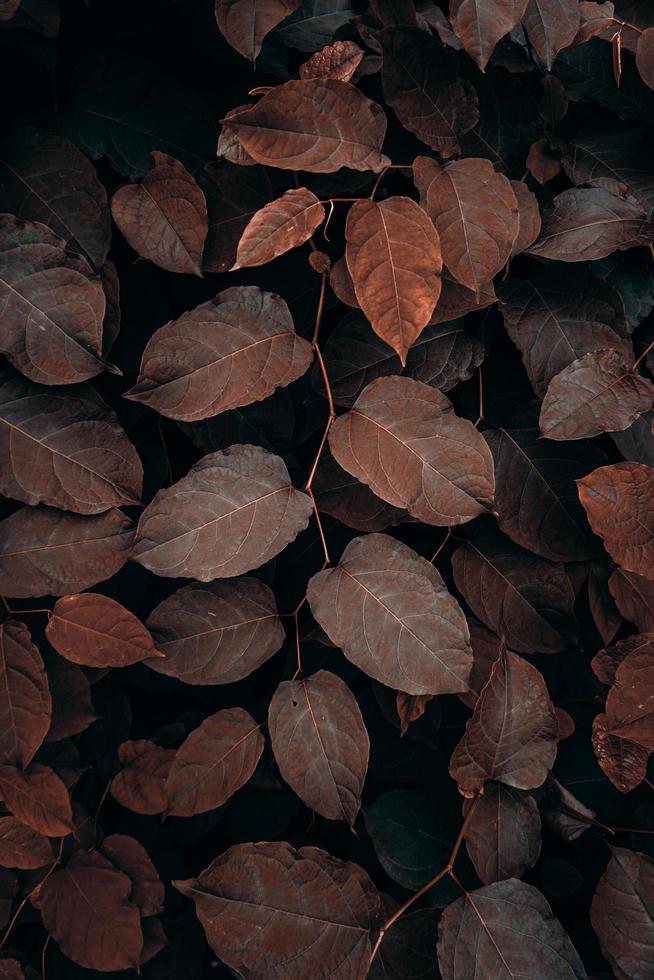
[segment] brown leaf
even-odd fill
[[[208,717],[190,734],[177,751],[166,782],[168,801],[167,814],[174,816],[189,816],[215,809],[223,804],[248,781],[255,769],[263,751],[264,741],[260,726],[243,708],[228,708]]]
[[[469,55],[474,59],[481,70],[485,69],[497,43],[519,23],[525,12],[527,0],[450,0],[450,19],[454,32],[461,41]]]
[[[382,79],[386,102],[393,108],[403,126],[445,158],[460,152],[459,138],[475,126],[479,118],[478,100],[473,86],[467,81],[458,77],[458,61],[454,53],[444,50],[430,35],[416,27],[404,26],[383,30],[377,36],[383,52]]]
[[[259,447],[235,445],[224,451],[209,454],[193,466],[187,475],[171,487],[160,491],[141,515],[132,557],[151,571],[166,577],[191,577],[203,581],[235,576],[258,567],[275,556],[307,526],[312,510],[310,497],[294,488],[283,460]]]
[[[559,156],[551,150],[548,140],[542,139],[533,142],[529,150],[526,165],[530,173],[537,182],[543,185],[553,179],[561,170],[561,161]],[[535,4],[538,0],[532,0]]]
[[[633,978],[646,978],[651,969],[652,959],[654,955],[654,906],[651,899],[654,894],[654,863],[648,856],[623,848],[613,847],[611,859],[605,872],[600,880],[591,905],[591,921],[604,955],[619,976]]]
[[[371,534],[357,539],[348,545],[337,567],[320,572],[310,580],[307,595],[313,615],[334,643],[341,647],[347,658],[370,676],[392,688],[417,695],[466,691],[472,661],[467,624],[458,603],[448,592],[438,571],[404,544],[386,535]]]
[[[139,908],[141,916],[146,917],[156,915],[164,909],[164,886],[145,848],[135,838],[119,834],[113,834],[104,838],[101,847],[102,852],[118,870],[126,874],[132,883],[132,891],[129,898]]]
[[[219,413],[266,398],[279,386],[285,386],[300,377],[308,368],[313,356],[310,344],[296,334],[288,306],[282,298],[252,285],[225,289],[214,298],[161,327],[150,339],[144,351],[137,383],[125,396],[146,404],[165,416],[178,420],[193,421],[215,416]]]
[[[519,232],[513,243],[511,253],[513,257],[523,252],[537,239],[541,229],[541,219],[538,200],[534,194],[523,181],[511,180],[510,183],[518,204],[519,214]]]
[[[118,803],[136,813],[149,815],[163,813],[167,807],[166,781],[175,755],[175,750],[161,747],[149,740],[136,740],[122,743],[117,750],[118,759],[124,768],[114,776],[111,785],[111,794]]]
[[[0,594],[19,598],[48,595],[62,595],[87,589],[115,574],[130,557],[134,534],[131,521],[115,508],[101,515],[87,516],[66,513],[44,506],[22,508],[0,523]]]
[[[355,308],[359,308],[359,304],[355,292],[351,276],[347,266],[345,255],[342,255],[333,265],[330,272],[330,285],[337,298],[346,305]]]
[[[178,678],[188,684],[222,684],[233,683],[250,675],[278,651],[285,640],[285,632],[278,614],[274,595],[269,587],[255,578],[243,577],[209,584],[191,583],[164,599],[151,613],[146,624],[164,658],[152,660],[148,665],[159,673]]]
[[[633,636],[618,642],[618,652],[625,657],[616,669],[614,681],[606,700],[605,715],[602,719],[602,727],[610,734],[641,745],[649,752],[654,751],[654,633]]]
[[[101,282],[84,258],[65,252],[65,243],[42,223],[22,223],[10,215],[1,215],[0,220],[0,297],[3,311],[3,333],[0,349],[15,367],[32,381],[47,385],[76,383],[97,375],[107,367],[101,356],[105,298]]]
[[[523,976],[537,976],[539,980],[586,980],[586,974],[577,952],[544,898],[536,888],[515,879],[508,879],[468,893],[448,906],[440,919],[438,933],[438,961],[443,980],[466,980],[476,974],[496,980],[508,980]]]
[[[570,440],[593,437],[607,431],[620,431],[626,429],[641,414],[650,408],[654,399],[654,384],[632,369],[627,358],[614,350],[604,349],[592,352],[572,362],[552,379],[542,404],[540,416],[540,435],[552,440]]]
[[[89,969],[103,971],[138,969],[143,941],[139,910],[129,898],[132,891],[132,882],[127,875],[117,870],[109,860],[96,851],[77,850],[65,866],[56,871],[41,886],[30,901],[40,910],[45,928],[59,945],[63,953],[79,965]]]
[[[97,718],[93,706],[89,681],[83,671],[78,667],[59,657],[55,657],[49,660],[47,670],[53,705],[52,719],[46,742],[57,742],[86,730]]]
[[[654,579],[654,469],[639,463],[623,462],[597,469],[578,481],[579,498],[586,511],[593,531],[603,539],[606,549],[617,564],[626,570]]]
[[[598,763],[605,774],[620,792],[627,793],[639,786],[646,776],[649,753],[647,749],[637,743],[610,732],[607,728],[605,714],[599,714],[593,719],[592,734],[592,743]]]
[[[481,881],[486,885],[509,878],[519,878],[538,861],[541,847],[541,823],[537,805],[530,795],[499,783],[488,782],[483,795],[475,806],[475,811],[467,828],[465,839],[468,853]],[[465,800],[464,815],[468,812],[473,802]]]
[[[528,250],[529,254],[542,258],[555,259],[566,262],[578,262],[602,258],[617,250],[621,251],[641,245],[647,245],[654,240],[654,225],[648,223],[646,212],[633,197],[624,197],[600,187],[569,188],[557,195],[551,208],[544,213],[540,237]]]
[[[506,264],[520,229],[518,203],[510,182],[503,175],[496,172],[489,160],[470,158],[456,161],[442,168],[431,158],[417,157],[414,163],[414,178],[423,207],[434,223],[440,239],[442,252],[449,272],[463,285],[479,296],[482,289]]]
[[[138,454],[120,426],[115,415],[89,385],[67,388],[45,390],[8,370],[0,374],[0,490],[8,496],[31,505],[42,503],[83,514],[99,513],[123,504],[139,504],[142,487],[143,470]]]
[[[0,212],[10,212],[23,221],[36,221],[45,224],[73,250],[84,254],[96,268],[102,266],[106,258],[111,238],[111,222],[105,189],[98,179],[94,167],[73,143],[63,137],[32,126],[28,126],[10,133],[0,148]]]
[[[571,45],[574,41],[580,26],[579,0],[529,0],[522,18],[522,25],[526,32],[530,42],[542,62],[549,72],[559,51]]]
[[[213,950],[230,967],[252,980],[303,980],[320,964],[321,970],[335,980],[363,980],[368,970],[371,951],[371,934],[384,917],[379,895],[366,873],[355,864],[342,861],[317,848],[307,847],[296,850],[284,842],[242,844],[232,847],[220,856],[196,879],[173,882],[181,892],[194,900],[198,916]]]
[[[562,565],[537,557],[517,546],[495,531],[489,531],[460,546],[452,557],[452,568],[456,585],[475,615],[499,636],[503,637],[509,647],[524,653],[554,653],[564,650],[576,632],[573,614],[574,592]]]
[[[391,197],[380,203],[369,199],[356,201],[349,211],[346,226],[346,259],[358,303],[377,334],[398,353],[403,366],[409,349],[427,324],[440,294],[440,274],[442,263],[438,236],[424,211],[411,199],[404,197]]]
[[[237,136],[240,143],[256,162],[278,168],[330,174],[345,166],[354,170],[380,172],[390,161],[380,151],[385,136],[386,120],[382,108],[349,84],[333,79],[290,80],[274,88],[252,107],[223,119],[223,125]]]
[[[241,235],[233,270],[266,264],[277,257],[307,241],[325,218],[325,209],[314,193],[306,188],[289,189],[279,198],[267,204],[253,216]]]
[[[650,89],[654,89],[654,28],[650,27],[639,35],[636,51],[636,64],[642,79]]]
[[[283,682],[277,688],[271,700],[268,721],[273,751],[282,776],[308,807],[328,819],[343,820],[352,828],[361,805],[361,794],[368,766],[369,739],[356,699],[346,684],[335,674],[322,670],[307,678]]]
[[[50,726],[52,705],[48,681],[39,649],[31,640],[30,632],[23,623],[16,620],[7,619],[0,624],[0,763],[26,767],[42,744]]]
[[[337,419],[330,431],[329,442],[332,453],[341,466],[372,489],[375,494],[394,506],[407,509],[412,516],[429,524],[444,526],[463,523],[492,508],[494,485],[492,457],[484,441],[472,423],[455,415],[450,402],[442,393],[420,382],[405,378],[391,377],[374,380],[360,396],[349,413]]]
[[[533,789],[542,785],[554,763],[557,743],[557,720],[544,680],[539,671],[520,657],[502,649],[498,660],[494,663],[489,680],[480,695],[462,738],[455,749],[450,760],[449,770],[464,795],[469,796],[490,779],[520,789]]]
[[[65,785],[52,769],[40,764],[32,764],[29,768],[23,771],[7,765],[0,766],[0,796],[9,811],[18,819],[32,829],[48,837],[64,837],[73,829],[71,804],[68,792]]]
[[[263,41],[268,33],[295,10],[300,4],[301,0],[266,0],[262,3],[257,0],[215,0],[215,14],[219,30],[232,47],[250,61],[254,62],[261,50]]]
[[[364,51],[357,45],[351,41],[345,40],[338,40],[317,51],[305,62],[300,66],[299,75],[301,79],[322,78],[329,78],[347,82],[351,80],[364,56]]]
[[[139,183],[123,185],[114,195],[111,202],[112,215],[118,227],[133,249],[143,258],[170,272],[187,273],[202,276],[202,254],[208,227],[206,203],[202,192],[191,175],[179,161],[159,151],[152,151],[154,166]]]
[[[28,827],[13,816],[0,817],[0,862],[3,867],[24,870],[32,870],[44,867],[52,863],[55,857],[55,850],[52,840]]]
[[[74,663],[96,668],[111,667],[124,667],[152,657],[160,656],[147,629],[130,611],[116,601],[106,596],[90,593],[60,597],[51,611],[46,630],[48,640],[61,656]]]
[[[620,612],[624,618],[637,625],[641,632],[654,632],[654,581],[616,568],[609,579],[608,586],[610,592],[613,597]]]
[[[595,0],[582,0],[579,4],[580,18],[580,28],[574,40],[575,45],[583,44],[595,36],[602,36],[607,31],[614,33],[616,28],[614,3],[609,0],[602,2]]]
[[[347,526],[363,532],[383,531],[390,526],[398,524],[408,517],[406,511],[387,504],[373,493],[370,488],[342,469],[328,452],[322,455],[313,485],[313,491],[319,511],[329,514]]]

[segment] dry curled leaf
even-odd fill
[[[346,41],[338,40],[316,52],[305,62],[300,66],[299,73],[301,79],[322,78],[329,78],[347,82],[351,81],[364,56],[364,51],[352,41]]]

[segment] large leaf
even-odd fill
[[[624,569],[654,579],[654,468],[635,462],[624,462],[600,468],[578,481],[579,497],[585,509],[592,528],[604,541],[605,547],[614,560]]]
[[[476,704],[463,736],[451,756],[449,770],[464,795],[471,795],[490,779],[518,789],[533,789],[542,785],[555,762],[557,739],[557,721],[544,680],[539,671],[520,657],[502,648]]]
[[[492,508],[494,485],[492,457],[482,437],[471,423],[455,415],[450,401],[440,392],[420,382],[405,378],[392,377],[378,379],[367,386],[350,411],[336,420],[331,429],[329,442],[332,453],[341,466],[372,489],[375,494],[396,507],[405,508],[417,519],[433,525],[449,525],[463,523]]]
[[[163,813],[168,807],[168,796],[166,790],[166,782],[176,750],[161,747],[149,740],[141,739],[122,743],[117,750],[118,761],[124,767],[113,777],[110,790],[112,795],[121,805],[134,812],[147,815]]]
[[[638,374],[629,363],[629,359],[614,350],[600,350],[588,354],[572,362],[551,380],[542,404],[540,416],[540,432],[545,438],[556,440],[570,440],[593,437],[607,431],[620,431],[629,427],[639,415],[651,408],[654,397],[654,386],[651,381]]]
[[[40,503],[83,514],[96,514],[124,504],[139,504],[144,470],[138,455],[113,413],[89,385],[60,389],[44,389],[7,370],[0,375],[0,489],[8,496],[31,505]]]
[[[94,970],[104,971],[138,969],[143,943],[139,909],[130,899],[133,886],[130,878],[99,852],[80,849],[75,852],[67,863],[48,878],[32,898],[32,902],[40,911],[46,929],[59,945],[63,953],[81,966]]]
[[[106,366],[101,357],[105,297],[100,279],[92,271],[86,260],[65,252],[65,243],[41,223],[22,223],[10,215],[1,215],[0,220],[0,300],[3,312],[3,330],[0,349],[17,369],[33,381],[48,385],[75,383],[99,374]]]
[[[342,861],[317,848],[307,847],[296,850],[285,842],[237,844],[217,858],[198,878],[174,883],[182,893],[192,898],[209,943],[217,955],[232,968],[254,980],[304,980],[318,962],[322,971],[335,980],[363,980],[368,968],[371,951],[371,932],[382,923],[383,914],[380,897],[366,873],[355,864]]]
[[[11,212],[23,221],[37,221],[46,225],[72,249],[87,256],[97,269],[106,259],[111,237],[111,225],[106,192],[91,164],[70,140],[34,127],[26,127],[10,133],[0,148],[0,212]]]
[[[529,254],[542,258],[555,259],[566,262],[576,262],[603,258],[612,252],[650,244],[654,239],[654,225],[650,224],[645,211],[635,199],[619,195],[600,187],[566,189],[556,197],[551,208],[544,213],[540,237],[528,250]]]
[[[441,287],[440,274],[442,262],[438,235],[426,214],[414,201],[406,197],[392,197],[380,203],[370,199],[356,201],[349,211],[345,231],[347,243],[345,256],[358,303],[377,334],[398,353],[403,366],[406,362],[407,352],[429,321],[440,294]]]
[[[519,878],[537,862],[541,847],[541,823],[538,808],[532,796],[498,782],[488,782],[485,787],[484,794],[475,805],[475,810],[466,830],[465,839],[469,855],[481,881],[486,885],[509,878]],[[472,804],[466,801],[464,808],[465,813]]]
[[[276,690],[270,704],[268,722],[273,751],[282,776],[308,807],[329,819],[343,820],[352,827],[361,805],[361,794],[368,766],[369,740],[358,705],[348,686],[333,673],[322,670],[307,678],[283,682]]]
[[[651,971],[652,959],[654,955],[654,862],[646,855],[619,847],[613,847],[610,862],[598,885],[591,906],[591,922],[600,942],[602,952],[618,975],[631,978],[646,978]]]
[[[613,349],[629,357],[632,352],[622,299],[614,288],[590,276],[582,276],[577,269],[558,266],[541,268],[532,266],[528,275],[520,279],[511,279],[499,286],[498,291],[504,323],[511,338],[520,351],[528,376],[536,394],[543,397],[552,378],[576,359],[598,349]]]
[[[514,879],[508,879],[466,894],[446,909],[439,923],[438,960],[443,980],[467,980],[476,974],[496,980],[513,980],[518,977],[536,977],[540,980],[586,980],[586,974],[577,952],[543,897],[534,887]]]
[[[291,80],[274,88],[250,108],[225,118],[223,125],[236,135],[241,144],[255,161],[264,165],[287,169],[327,173],[346,167],[355,170],[380,172],[390,161],[380,151],[385,136],[386,120],[381,108],[348,83],[332,79]]]
[[[39,833],[49,837],[65,837],[73,828],[71,803],[66,786],[52,769],[44,765],[33,763],[29,768],[22,770],[6,765],[0,766],[0,797],[9,811],[25,824]]]
[[[133,524],[122,512],[113,509],[95,517],[64,513],[48,507],[22,508],[0,523],[0,594],[12,597],[23,597],[74,593],[91,587],[115,574],[130,557],[134,536]]]
[[[578,0],[529,0],[522,19],[522,26],[526,31],[531,44],[549,72],[556,56],[560,50],[572,44],[577,34],[580,24],[580,13]]]
[[[106,596],[90,593],[60,597],[51,611],[46,629],[46,635],[50,643],[61,656],[74,663],[97,668],[127,666],[159,655],[148,631],[136,616],[118,602]]]
[[[573,614],[574,592],[562,565],[544,560],[518,547],[499,533],[489,531],[460,546],[451,558],[455,583],[476,616],[499,636],[503,636],[509,648],[528,653],[536,652],[551,653],[562,651],[575,632]]]
[[[171,272],[202,275],[202,254],[208,227],[206,203],[202,192],[191,175],[178,160],[161,152],[152,151],[153,167],[139,183],[123,185],[113,196],[111,203],[112,216],[121,232],[138,255]]]
[[[324,219],[325,213],[324,207],[313,192],[305,188],[297,188],[286,191],[280,198],[267,204],[253,216],[245,228],[239,241],[234,269],[265,264],[287,251],[306,242]]]
[[[174,816],[189,816],[215,809],[225,803],[252,775],[263,751],[264,741],[260,726],[243,708],[224,709],[206,718],[187,738],[178,749],[171,766],[166,783],[168,802],[167,813]]]
[[[138,907],[143,917],[153,916],[164,910],[164,886],[147,852],[140,842],[133,838],[122,834],[111,834],[103,839],[101,849],[104,856],[108,858],[116,868],[124,873],[131,879],[133,887],[130,898]]]
[[[4,764],[27,766],[41,745],[50,727],[52,708],[50,692],[42,658],[38,649],[32,641],[27,627],[19,621],[9,619],[0,624],[0,762]]]
[[[402,125],[443,157],[447,158],[460,151],[459,138],[477,123],[479,116],[477,98],[473,87],[469,82],[458,77],[458,60],[453,53],[442,49],[434,39],[418,28],[406,26],[383,30],[377,37],[383,52],[382,79],[386,101],[395,111]]]
[[[192,467],[188,474],[170,488],[160,490],[140,518],[133,553],[134,559],[156,574],[168,577],[192,577],[202,581],[235,576],[258,567],[279,553],[307,526],[312,510],[310,497],[294,488],[282,459],[258,447],[236,445],[227,450],[207,455]]]
[[[354,540],[346,549],[337,568],[321,571],[310,580],[307,593],[312,613],[334,643],[342,648],[347,657],[370,676],[392,688],[418,695],[467,691],[472,659],[467,624],[458,603],[448,592],[437,569],[405,545],[386,535],[371,534]]]
[[[419,192],[422,205],[432,220],[438,233],[445,264],[456,280],[479,296],[482,289],[507,263],[520,228],[518,203],[510,182],[503,175],[496,172],[488,160],[471,158],[459,160],[441,168],[432,158],[418,157],[414,164],[414,179]]]
[[[267,0],[263,2],[248,0],[215,0],[215,13],[218,26],[221,32],[230,45],[244,57],[254,62],[260,51],[264,39],[269,32],[301,5],[301,0]]]
[[[128,398],[145,403],[162,414],[178,420],[191,421],[207,418],[231,409],[264,399],[278,387],[287,385],[306,372],[312,358],[311,346],[296,334],[287,304],[277,294],[266,292],[255,286],[229,287],[214,298],[166,324],[154,333],[144,351],[137,383],[127,394]]]
[[[518,24],[526,10],[527,0],[451,0],[450,9],[450,18],[454,31],[463,44],[467,52],[477,63],[480,69],[484,70],[498,42]]]
[[[147,625],[164,657],[151,660],[148,665],[157,672],[178,678],[188,684],[227,684],[240,680],[249,675],[278,651],[285,639],[285,632],[277,612],[274,595],[269,587],[254,578],[243,577],[227,581],[207,584],[193,583],[178,590],[158,605],[149,616]]]

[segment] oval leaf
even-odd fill
[[[38,764],[34,764],[24,771],[8,766],[0,766],[0,796],[11,813],[30,828],[47,837],[63,837],[73,830],[71,802],[65,785],[51,768]]]
[[[652,958],[654,954],[654,906],[651,899],[654,894],[654,862],[644,854],[615,847],[608,866],[598,885],[591,907],[591,922],[600,942],[603,954],[618,974],[627,977],[646,977],[651,970]]]
[[[282,197],[268,204],[254,215],[244,230],[239,241],[234,269],[262,265],[307,241],[323,220],[325,215],[324,207],[312,191],[305,188],[287,190]]]
[[[484,793],[475,806],[475,810],[465,835],[466,847],[480,880],[487,885],[510,878],[518,878],[537,863],[541,847],[541,821],[537,805],[531,796],[501,783],[489,782],[485,787]],[[464,815],[473,803],[467,801],[464,805]]]
[[[56,855],[52,840],[28,827],[13,816],[0,817],[0,861],[3,867],[24,870],[33,870],[44,867],[52,863]]]
[[[215,0],[215,14],[218,26],[223,36],[232,47],[250,61],[254,62],[261,50],[263,41],[267,34],[299,6],[302,0],[267,0],[263,4],[249,0]]]
[[[52,707],[50,691],[42,657],[36,645],[32,643],[29,631],[23,623],[6,619],[0,626],[0,763],[24,767],[28,765],[43,742],[50,726]]]
[[[46,630],[48,640],[61,656],[74,663],[97,668],[127,666],[158,655],[149,632],[133,614],[118,602],[108,597],[91,593],[65,596],[58,600],[50,614]]]

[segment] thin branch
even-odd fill
[[[323,550],[324,556],[324,563],[323,568],[331,564],[331,561],[325,535],[314,494],[310,487],[307,491],[311,500],[317,524]]]
[[[382,180],[390,168],[391,167],[386,166],[379,172],[369,196],[369,199],[372,201],[379,186]]]
[[[483,382],[482,365],[480,364],[478,368],[478,394],[479,414],[475,424],[476,429],[484,419],[484,391]]]
[[[446,545],[452,535],[452,528],[448,527],[445,535],[441,543],[436,551],[430,560],[431,564],[435,562]]]
[[[295,638],[297,669],[292,679],[295,680],[302,674],[301,651],[301,645],[299,627],[299,611],[300,607],[298,607],[294,613]]]
[[[651,341],[645,349],[637,358],[632,365],[630,369],[630,373],[635,372],[639,365],[644,359],[647,355],[654,347],[654,341]]]

